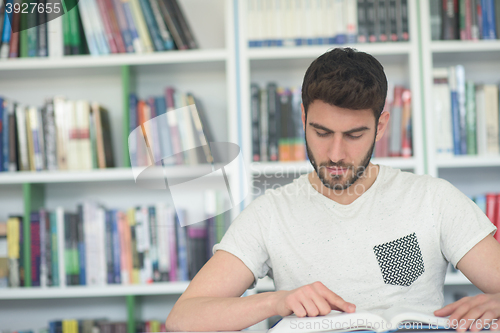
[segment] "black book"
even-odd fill
[[[278,144],[280,129],[280,117],[279,102],[277,94],[277,85],[274,83],[270,83],[267,85],[268,105],[268,157],[269,161],[278,161]]]
[[[198,44],[193,33],[191,28],[182,10],[177,1],[178,0],[169,0],[171,4],[171,8],[173,9],[174,13],[178,20],[181,28],[185,37],[185,40],[189,49],[194,49],[198,48]]]
[[[366,0],[365,3],[366,20],[366,24],[368,36],[368,41],[371,42],[376,42],[377,40],[376,27],[377,18],[377,14],[375,6],[375,0]]]
[[[378,42],[386,42],[388,39],[388,31],[387,27],[389,26],[387,16],[387,9],[386,0],[376,0],[375,2],[376,18],[377,16],[376,25],[376,36]]]
[[[402,23],[401,38],[402,41],[409,41],[409,32],[408,11],[408,0],[400,0],[401,2],[401,19]]]
[[[393,41],[398,41],[397,23],[398,19],[397,14],[397,0],[388,0],[387,7],[387,22],[388,34],[387,36],[388,40]]]
[[[458,2],[453,0],[442,0],[443,7],[442,8],[442,40],[454,40],[458,39],[459,35],[459,31],[458,8]]]
[[[162,16],[164,19],[168,29],[174,41],[176,48],[180,50],[188,49],[188,46],[180,24],[175,16],[169,0],[158,0],[159,5]]]
[[[260,102],[261,104],[260,97],[260,87],[256,84],[251,84],[251,111],[252,133],[252,161],[260,161]]]
[[[38,38],[38,48],[37,53],[38,57],[47,57],[48,55],[47,31],[46,17],[46,13],[43,9],[42,12],[38,11],[38,24],[37,28]],[[45,0],[40,0],[36,3],[40,4],[41,3],[44,7],[46,2]]]
[[[18,148],[17,150],[18,145],[17,124],[15,113],[16,104],[9,102],[8,105],[8,131],[9,139],[8,137],[9,145],[9,171],[16,171],[20,170],[19,163]]]
[[[357,4],[358,26],[358,42],[360,43],[364,43],[368,42],[368,32],[367,28],[366,9],[366,5],[365,0],[357,0]]]

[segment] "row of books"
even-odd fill
[[[128,333],[128,327],[127,322],[121,321],[111,321],[107,319],[65,319],[61,320],[51,320],[46,328],[38,330],[38,333]],[[165,321],[153,320],[147,321],[136,321],[136,325],[134,332],[141,333],[149,333],[166,332]],[[0,329],[0,333],[35,333],[31,330],[19,330],[15,331]]]
[[[492,40],[500,38],[500,1],[496,0],[430,0],[431,36],[432,40]]]
[[[32,10],[37,3],[24,2],[28,5],[28,12],[21,14],[19,10],[14,10],[11,23],[8,15],[4,15],[6,6],[12,5],[14,0],[4,0],[0,10],[0,39],[1,43],[0,58],[31,57],[59,57],[64,55],[83,54],[90,54],[94,56],[115,53],[146,53],[155,51],[178,50],[198,48],[197,42],[181,7],[176,0],[81,0],[64,14],[56,18],[51,17],[49,9]]]
[[[133,133],[135,141],[129,137],[129,149],[132,166],[142,166],[154,164],[150,159],[144,145],[137,144],[136,140],[141,140],[144,134],[148,145],[151,149],[155,161],[163,160],[163,165],[190,165],[206,163],[211,163],[214,159],[213,154],[217,152],[211,150],[208,144],[214,140],[201,102],[190,93],[185,94],[176,90],[172,87],[167,87],[163,96],[152,96],[146,99],[139,99],[135,93],[130,94],[129,105],[130,134],[140,125],[144,125],[143,131]],[[204,149],[191,149],[200,146]]]
[[[212,216],[201,222],[191,224],[187,223],[189,217],[186,210],[172,207],[164,203],[148,206],[133,207],[124,211],[113,209],[107,209],[93,202],[85,202],[78,205],[76,212],[68,211],[59,206],[54,210],[40,209],[31,213],[29,224],[31,241],[29,245],[31,260],[31,285],[40,287],[82,285],[90,286],[112,284],[142,284],[165,281],[186,281],[191,280],[212,255],[212,247],[220,241],[230,222],[229,213]],[[26,254],[24,250],[23,218],[19,216],[12,216],[0,227],[0,242],[4,243],[0,249],[6,249],[6,253],[0,253],[1,272],[0,279],[2,287],[17,287],[26,285],[24,261]],[[207,193],[205,201],[212,200],[209,204],[221,211],[229,205],[220,193],[212,191],[213,195]]]
[[[465,155],[498,155],[500,151],[499,118],[500,111],[499,106],[499,86],[492,84],[476,83],[466,79],[465,68],[461,65],[444,68],[434,68],[433,73],[433,110],[435,117],[435,132],[436,153],[442,156]]]
[[[390,115],[389,123],[383,136],[376,144],[373,154],[373,157],[381,158],[386,157],[410,157],[413,155],[412,132],[412,119],[411,96],[411,91],[403,86],[389,84],[387,97],[383,112],[388,112]]]
[[[28,106],[0,96],[0,171],[19,171],[64,170],[86,170],[94,168],[115,167],[111,137],[111,126],[108,111],[98,103],[81,100],[68,100],[63,97],[58,97],[47,99],[42,107]]]
[[[292,46],[355,43],[409,41],[408,8],[408,0],[248,0],[248,39],[249,47]]]
[[[296,87],[290,88],[279,87],[276,83],[270,81],[265,88],[261,88],[255,83],[251,83],[251,113],[252,135],[252,154],[254,162],[261,161],[290,161],[305,160],[307,155],[306,151],[304,135],[301,118],[301,89]]]
[[[256,83],[251,84],[251,110],[252,132],[252,154],[254,162],[264,161],[298,161],[307,159],[307,153],[305,145],[305,139],[301,117],[301,91],[298,87],[288,88],[278,87],[277,83],[270,82],[263,89]],[[394,86],[390,85],[389,91],[384,110],[391,114],[390,123],[382,139],[377,142],[373,157],[412,157],[411,102],[411,91],[399,85]]]
[[[486,193],[485,195],[481,195],[471,198],[481,209],[495,226],[500,230],[500,193]],[[496,232],[494,236],[496,240],[500,242],[500,232]]]

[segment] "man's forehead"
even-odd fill
[[[336,110],[317,110],[316,108],[308,110],[307,119],[307,123],[315,128],[324,127],[332,131],[340,131],[345,132],[360,127],[364,127],[371,129],[374,125],[374,121],[375,117],[372,110],[350,110],[337,108]]]

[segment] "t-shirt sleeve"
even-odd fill
[[[435,195],[434,205],[434,213],[440,223],[440,240],[441,250],[445,258],[455,267],[465,254],[488,235],[494,233],[497,229],[475,202],[474,202],[459,190],[447,181],[441,179],[441,184]]]
[[[250,203],[236,218],[231,224],[219,243],[214,245],[212,251],[214,255],[217,250],[223,250],[232,254],[241,260],[250,270],[254,276],[254,280],[249,289],[254,289],[258,279],[266,276],[269,270],[269,256],[266,245],[268,226],[270,219],[265,219],[266,213],[265,196],[261,196]]]

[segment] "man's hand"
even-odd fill
[[[495,294],[481,294],[471,297],[465,297],[440,309],[435,311],[434,315],[443,317],[450,315],[449,320],[449,324],[451,328],[455,328],[459,332],[463,332],[468,329],[475,332],[487,328],[494,331],[500,330],[500,293]]]
[[[283,317],[294,313],[299,317],[306,317],[304,316],[314,317],[320,315],[325,315],[331,312],[331,310],[337,310],[347,312],[355,312],[355,305],[346,301],[326,287],[323,283],[317,281],[290,291],[277,291],[276,310],[277,314]]]

